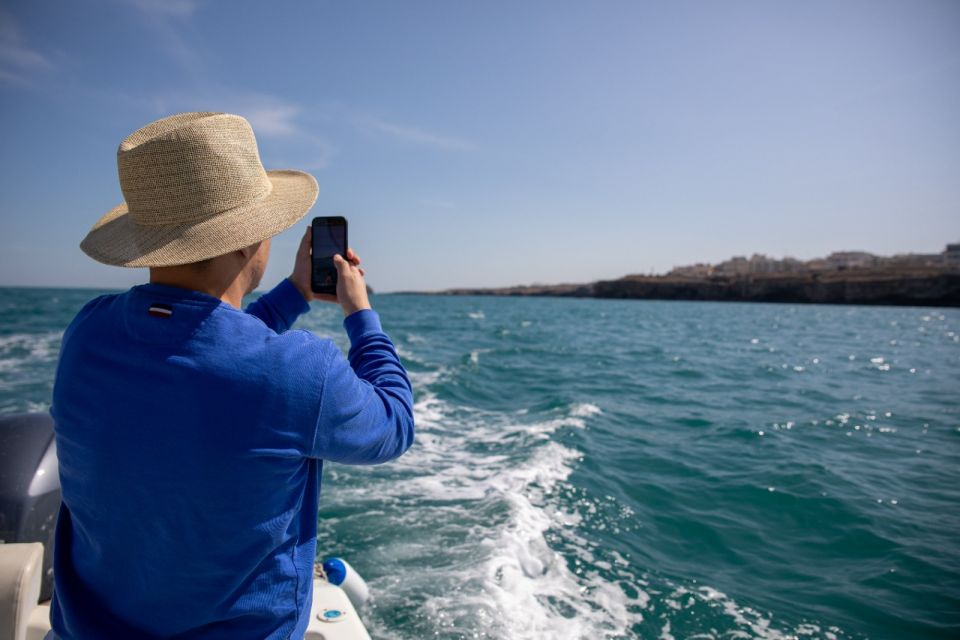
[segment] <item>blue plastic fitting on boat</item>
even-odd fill
[[[323,569],[329,583],[340,586],[347,577],[347,568],[343,561],[339,558],[333,557],[324,560],[322,564]]]
[[[341,588],[355,607],[360,608],[369,597],[369,590],[365,581],[350,565],[347,561],[337,557],[330,557],[322,561],[322,567],[327,577],[328,582]]]

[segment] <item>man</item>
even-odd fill
[[[117,156],[124,202],[100,219],[80,245],[88,255],[106,264],[150,268],[150,283],[89,301],[64,333],[52,400],[63,499],[56,532],[52,633],[61,638],[303,638],[310,610],[322,460],[371,465],[400,456],[413,442],[412,388],[393,346],[370,306],[359,258],[351,251],[334,259],[338,273],[337,296],[318,297],[310,291],[310,232],[303,234],[292,275],[241,312],[241,298],[259,285],[269,256],[270,238],[303,218],[318,196],[315,178],[299,171],[263,171],[251,126],[238,115],[186,112],[153,122],[124,139]],[[350,343],[349,363],[333,342],[290,327],[315,298],[339,302]]]

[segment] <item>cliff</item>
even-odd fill
[[[643,299],[806,303],[938,306],[960,307],[960,270],[926,268],[903,271],[893,271],[882,269],[854,269],[823,272],[791,273],[696,277],[668,275],[664,276],[628,276],[618,279],[590,283],[479,289],[453,289],[435,293],[443,295],[557,296],[617,299]]]

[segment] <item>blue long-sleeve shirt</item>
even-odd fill
[[[322,460],[371,465],[400,456],[413,442],[412,386],[374,310],[357,311],[343,320],[351,345],[347,361],[334,343],[290,326],[309,306],[288,279],[241,311],[205,293],[152,283],[91,300],[74,319],[63,336],[52,401],[63,500],[56,531],[51,623],[60,638],[303,638],[311,602]]]

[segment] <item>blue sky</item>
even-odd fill
[[[848,248],[882,253],[939,251],[960,235],[960,3],[953,0],[786,2],[339,2],[148,0],[5,2],[0,7],[0,285],[127,287],[147,280],[147,271],[101,266],[80,252],[79,242],[98,217],[122,200],[116,173],[116,147],[125,136],[154,119],[180,111],[209,110],[240,113],[253,123],[265,167],[306,169],[318,178],[321,194],[310,215],[345,215],[351,223],[351,243],[363,258],[371,285],[380,291],[587,281],[758,252],[805,259]],[[264,287],[287,275],[304,224],[275,238]]]

